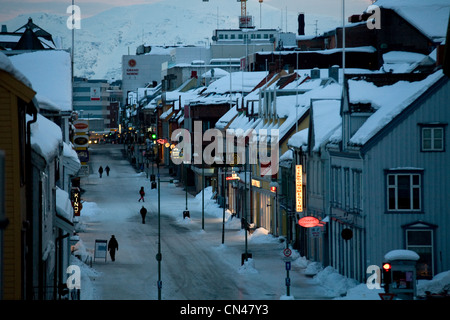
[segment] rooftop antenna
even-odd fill
[[[260,8],[260,29],[262,29],[262,6],[263,0],[259,0]]]
[[[345,75],[345,0],[342,0],[342,60],[343,78],[341,79],[344,79]]]

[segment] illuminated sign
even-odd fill
[[[296,212],[303,212],[303,197],[302,190],[303,192],[302,185],[302,165],[296,165],[295,170],[295,196],[296,208]]]
[[[252,179],[252,186],[260,188],[261,186],[261,182],[258,180]]]
[[[307,216],[302,218],[301,217],[298,222],[300,226],[307,228],[309,228],[314,227],[319,225],[319,219],[316,218],[311,216]]]
[[[74,216],[80,216],[80,212],[82,208],[82,206],[80,196],[80,191],[77,189],[72,189],[72,204],[74,211]]]
[[[158,144],[165,145],[167,143],[167,139],[159,138],[161,139],[157,139],[156,141]]]
[[[230,176],[226,177],[226,180],[240,180],[239,176],[236,174],[238,173],[234,173]]]

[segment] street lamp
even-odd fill
[[[269,187],[271,192],[275,193],[275,197],[276,201],[275,206],[275,220],[277,224],[277,228],[278,226],[278,191],[279,185],[277,181],[274,180],[270,182]],[[277,231],[278,233],[278,230]]]
[[[173,183],[173,179],[171,179],[167,181],[162,181],[160,180],[159,167],[158,169],[157,179],[158,185],[158,236],[158,252],[156,256],[156,260],[158,261],[158,279],[157,283],[158,291],[158,300],[161,300],[161,291],[162,287],[161,272],[161,263],[162,259],[161,248],[161,235],[160,214],[160,184],[162,182],[166,182]]]

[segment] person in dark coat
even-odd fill
[[[102,178],[103,168],[101,165],[98,170],[100,178]]]
[[[145,219],[147,212],[147,210],[143,205],[140,211],[140,212],[142,219],[142,223],[145,224]]]
[[[115,261],[115,255],[116,249],[118,252],[118,243],[114,235],[112,235],[110,240],[109,241],[108,246],[108,250],[110,254],[112,262],[113,261]]]
[[[110,170],[109,166],[106,166],[105,170],[107,175],[108,177],[109,175]]]
[[[140,196],[140,197],[138,201],[139,203],[142,199],[143,202],[145,202],[144,198],[145,194],[144,187],[142,186],[139,192]]]

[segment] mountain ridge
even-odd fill
[[[167,46],[180,44],[193,45],[208,45],[215,29],[220,28],[225,29],[238,27],[239,4],[220,8],[212,5],[204,5],[201,1],[195,2],[180,0],[170,0],[162,2],[116,7],[109,9],[87,18],[83,18],[83,8],[81,4],[81,28],[75,30],[74,75],[80,77],[116,80],[121,78],[121,67],[122,55],[134,54],[137,47],[142,44],[153,46]],[[70,14],[60,15],[45,13],[34,13],[27,15],[20,15],[13,19],[1,23],[7,25],[9,31],[13,31],[26,23],[27,19],[31,17],[34,23],[53,35],[55,41],[59,43],[62,49],[70,49],[72,44],[72,31],[66,26]],[[287,12],[265,5],[262,11],[262,28],[275,28],[290,32],[297,33],[297,18],[298,12]],[[340,22],[331,17],[305,14],[305,34],[314,34],[316,25],[312,21],[320,20],[324,30],[329,30],[337,26]],[[253,16],[255,26],[260,27],[258,2],[254,1],[247,4],[248,13]]]

